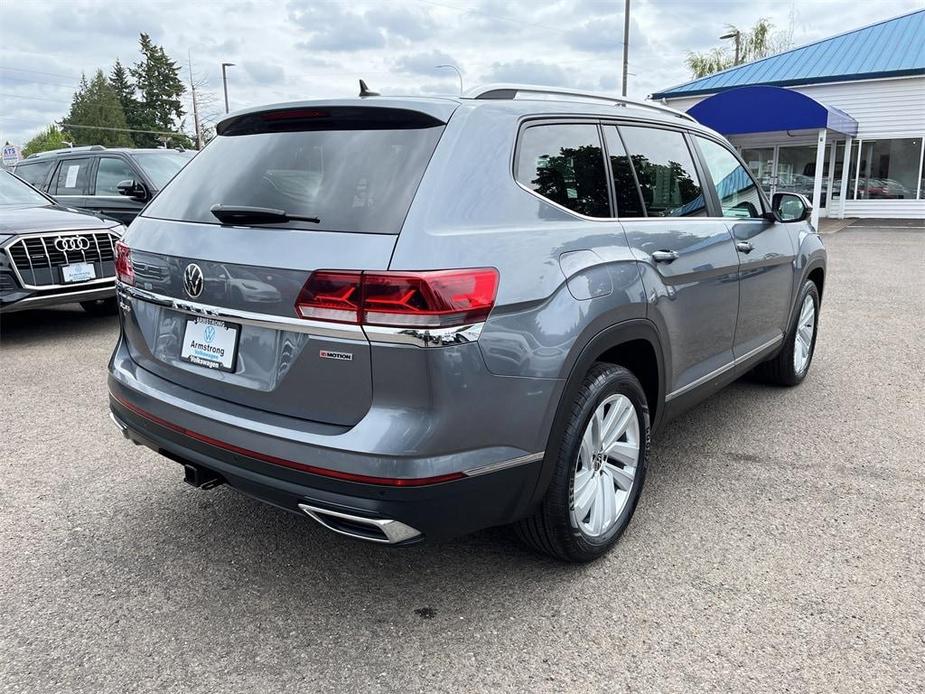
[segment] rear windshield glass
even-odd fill
[[[164,191],[152,201],[143,216],[165,219],[219,224],[209,209],[214,205],[258,207],[280,210],[290,215],[318,218],[320,222],[292,221],[281,224],[260,224],[266,226],[331,231],[398,233],[416,190],[443,128],[436,126],[421,128],[381,129],[331,129],[218,136],[184,168]]]

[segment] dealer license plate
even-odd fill
[[[81,282],[95,279],[95,270],[93,265],[89,263],[75,263],[62,266],[63,279],[65,283],[77,282]]]
[[[196,318],[187,320],[180,356],[182,360],[204,367],[226,371],[234,371],[240,326],[206,318]]]

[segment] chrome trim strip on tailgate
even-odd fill
[[[315,321],[293,317],[278,316],[213,306],[167,296],[130,286],[117,281],[116,286],[118,293],[140,300],[192,315],[205,316],[215,319],[279,330],[306,333],[316,336],[353,339],[365,339],[362,329],[357,325]]]
[[[364,326],[364,330],[370,342],[412,345],[419,347],[437,347],[461,344],[477,341],[481,333],[484,322],[443,328],[391,327],[369,325]]]
[[[477,341],[485,322],[444,328],[432,328],[363,326],[257,313],[214,306],[168,296],[116,282],[117,290],[121,294],[181,312],[244,324],[303,333],[325,337],[354,339],[367,338],[370,342],[429,347],[440,347]]]

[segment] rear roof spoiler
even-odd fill
[[[350,105],[284,105],[235,114],[222,120],[216,127],[217,135],[231,136],[275,132],[287,132],[317,130],[330,130],[417,129],[445,125],[445,120],[426,112],[405,108],[395,108],[377,100],[375,105],[359,105],[354,102]]]

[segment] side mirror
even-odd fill
[[[144,185],[140,182],[135,181],[131,179],[127,179],[117,183],[117,189],[121,195],[127,196],[133,199],[144,202],[148,199],[148,192]]]
[[[772,211],[775,217],[776,221],[784,223],[800,222],[809,218],[812,211],[812,205],[805,196],[796,193],[782,192],[778,192],[773,195],[772,200]]]

